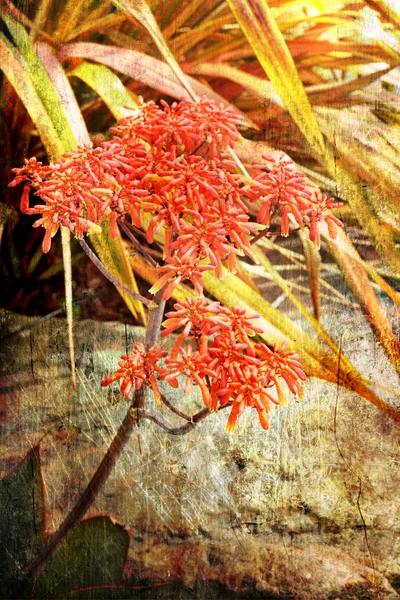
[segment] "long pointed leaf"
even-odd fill
[[[50,47],[44,43],[35,43],[35,49],[39,59],[43,65],[58,96],[61,106],[75,138],[78,144],[84,145],[90,142],[88,131],[77,101],[64,70]]]
[[[367,234],[371,236],[374,241],[379,252],[386,262],[392,269],[394,273],[400,273],[400,253],[397,247],[393,227],[387,223],[378,218],[376,205],[379,201],[379,197],[374,190],[370,189],[370,186],[360,179],[360,177],[356,170],[351,168],[349,162],[353,160],[342,154],[342,148],[340,153],[332,147],[327,153],[326,158],[327,165],[332,175],[337,181],[343,197],[347,199],[357,219]],[[381,202],[384,203],[384,198],[381,194]]]
[[[292,58],[280,31],[265,0],[226,0],[265,72],[269,78],[288,111],[313,150],[318,154],[322,154],[324,149],[324,141],[314,114]]]
[[[183,73],[173,54],[166,43],[156,20],[145,0],[113,0],[113,3],[130,17],[139,22],[149,33],[164,59],[189,95],[191,99],[196,100],[197,96],[196,92],[190,81]]]
[[[275,91],[273,86],[270,82],[225,64],[221,63],[199,63],[195,64],[189,64],[183,65],[184,72],[192,74],[226,78],[238,84],[251,91],[259,97],[273,102],[280,106],[283,106],[282,100]]]
[[[83,42],[65,45],[57,54],[60,61],[78,57],[100,63],[118,71],[162,93],[177,99],[190,99],[189,94],[168,65],[159,60],[140,52],[124,48],[112,47],[90,42]],[[225,106],[232,106],[227,101],[204,85],[190,78],[192,84],[198,96],[206,96]],[[245,117],[237,108],[238,113]]]
[[[34,86],[31,81],[26,75],[25,71],[19,60],[17,60],[10,48],[0,38],[0,67],[23,103],[29,115],[34,123],[43,142],[49,154],[52,158],[58,157],[64,152],[64,148],[51,119],[48,114]]]
[[[356,297],[381,343],[387,355],[400,375],[400,344],[395,335],[380,304],[364,270],[361,259],[352,244],[343,231],[339,231],[335,240],[328,239],[330,251],[339,265],[342,271],[346,281]]]
[[[30,78],[43,105],[52,122],[65,152],[73,150],[76,145],[76,141],[57,95],[45,69],[38,57],[31,41],[24,27],[5,13],[2,17],[6,24],[12,36],[24,59],[25,63],[26,72],[25,76]]]
[[[91,234],[91,240],[97,254],[107,269],[123,283],[132,290],[138,292],[137,282],[133,274],[131,266],[123,245],[122,239],[119,232],[115,238],[111,238],[107,224],[103,224],[101,234]],[[118,288],[117,289],[134,317],[143,323],[146,323],[146,315],[142,304]]]

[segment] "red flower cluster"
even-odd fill
[[[232,110],[217,107],[207,99],[196,103],[184,101],[169,106],[161,100],[161,108],[153,102],[143,103],[129,117],[122,120],[111,131],[114,137],[97,147],[87,146],[66,154],[53,165],[45,166],[33,159],[25,161],[25,166],[13,171],[17,174],[10,186],[25,183],[20,207],[24,213],[42,215],[33,226],[43,226],[46,231],[43,243],[44,253],[49,251],[52,239],[61,225],[70,229],[78,239],[91,230],[99,230],[105,219],[110,221],[112,235],[116,235],[118,222],[129,216],[133,225],[141,228],[143,212],[152,213],[152,218],[146,232],[147,242],[152,243],[159,234],[164,233],[164,265],[159,268],[160,278],[150,291],[154,294],[165,285],[164,299],[170,298],[174,287],[188,279],[199,293],[203,291],[202,274],[203,270],[213,270],[222,279],[222,263],[226,260],[229,271],[236,272],[236,255],[246,255],[256,262],[249,240],[262,226],[269,227],[275,216],[280,218],[282,236],[290,233],[290,219],[299,227],[309,227],[311,239],[319,246],[319,223],[326,221],[330,235],[334,237],[341,222],[328,211],[340,205],[316,192],[290,159],[283,154],[264,157],[266,162],[253,164],[254,175],[252,179],[237,173],[237,166],[223,151],[233,146],[238,137],[236,125],[241,119]],[[245,202],[245,198],[262,203],[255,223],[251,222]],[[29,207],[30,188],[34,189],[44,203]],[[200,148],[202,156],[195,154]]]
[[[112,236],[117,233],[118,222],[127,219],[137,228],[141,228],[145,213],[151,214],[145,237],[148,243],[162,243],[164,263],[158,267],[159,278],[149,292],[154,294],[164,288],[163,299],[168,299],[180,282],[189,281],[200,297],[178,302],[167,316],[163,337],[181,329],[170,355],[162,368],[157,362],[168,354],[156,346],[147,350],[138,343],[131,354],[123,356],[116,372],[102,381],[103,386],[121,379],[121,393],[125,396],[144,385],[152,388],[157,402],[160,398],[157,380],[162,379],[177,387],[179,375],[186,377],[185,392],[193,385],[199,386],[206,406],[212,411],[227,405],[232,406],[227,426],[227,431],[233,431],[238,416],[248,407],[256,408],[262,427],[267,428],[270,403],[284,403],[284,387],[301,396],[301,382],[305,377],[297,355],[283,345],[270,348],[263,344],[254,344],[250,338],[262,331],[252,323],[259,315],[248,315],[244,309],[234,307],[230,310],[203,298],[203,273],[209,269],[222,279],[224,262],[231,273],[236,271],[236,257],[244,255],[257,262],[251,246],[251,237],[277,223],[283,236],[298,228],[308,228],[310,239],[319,247],[321,224],[332,238],[343,224],[329,211],[341,205],[315,189],[290,159],[282,153],[263,157],[264,163],[253,163],[251,175],[242,175],[227,152],[238,139],[237,123],[241,120],[232,110],[216,106],[207,99],[196,103],[184,101],[170,105],[163,101],[143,103],[111,130],[112,137],[97,147],[87,146],[66,154],[54,164],[46,166],[34,159],[27,160],[22,168],[14,169],[15,177],[11,185],[24,184],[21,205],[23,213],[41,216],[33,225],[45,227],[43,250],[49,252],[52,238],[61,226],[69,228],[78,239],[92,230],[100,230],[102,223],[108,220]],[[256,221],[249,218],[248,201],[260,203]],[[30,206],[31,188],[43,203]]]
[[[156,401],[161,403],[161,398],[156,376],[162,372],[162,368],[157,365],[158,361],[166,356],[166,352],[155,346],[146,351],[145,347],[141,342],[134,346],[132,354],[121,355],[122,360],[118,363],[119,367],[115,373],[102,380],[101,385],[105,387],[118,380],[122,379],[120,387],[121,394],[125,397],[128,397],[132,389],[137,390],[144,385],[152,388]]]
[[[182,376],[186,378],[184,393],[188,394],[193,384],[199,387],[206,407],[211,411],[216,411],[219,407],[232,406],[226,429],[228,433],[233,432],[238,417],[248,407],[256,408],[262,428],[267,429],[269,425],[267,414],[271,404],[285,404],[285,385],[294,394],[302,396],[301,382],[305,377],[297,354],[287,349],[285,344],[271,348],[263,344],[253,344],[249,338],[263,331],[252,323],[259,315],[246,313],[245,309],[234,307],[230,309],[223,307],[217,302],[209,302],[204,298],[189,298],[174,304],[174,311],[169,312],[164,323],[163,337],[183,327],[169,356],[165,361],[165,366],[157,366],[158,361],[168,353],[155,346],[146,352],[143,344],[136,344],[132,354],[123,356],[116,372],[102,381],[102,387],[122,378],[121,392],[126,398],[132,389],[139,389],[143,384],[152,388],[156,400],[160,401],[160,394],[156,378],[167,381],[172,387],[179,387],[178,378]]]
[[[326,220],[329,233],[332,238],[336,237],[338,227],[342,227],[342,222],[330,213],[330,209],[339,207],[343,204],[321,194],[310,186],[302,172],[298,169],[290,158],[283,153],[279,153],[269,156],[263,156],[265,163],[253,163],[254,175],[253,188],[257,198],[261,203],[261,207],[257,215],[257,221],[268,227],[276,216],[280,218],[281,236],[288,236],[290,232],[290,221],[299,227],[310,227],[310,238],[319,249],[320,241],[318,223]]]
[[[286,384],[290,391],[300,396],[302,393],[300,381],[306,379],[297,354],[287,349],[284,344],[270,349],[264,344],[253,345],[249,338],[263,331],[251,322],[258,318],[257,314],[248,315],[245,309],[234,307],[230,309],[220,306],[218,302],[207,303],[208,300],[191,298],[174,304],[174,311],[167,314],[167,319],[163,324],[166,329],[161,335],[167,335],[183,326],[183,332],[179,335],[169,358],[165,360],[166,372],[160,376],[174,386],[178,385],[177,377],[183,374],[186,378],[185,393],[192,384],[199,386],[206,406],[212,411],[229,404],[232,408],[227,425],[227,432],[233,432],[238,417],[247,406],[257,409],[261,425],[265,429],[269,428],[267,414],[271,402],[277,404],[285,402],[283,387]]]

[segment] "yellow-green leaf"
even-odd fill
[[[64,152],[64,148],[51,119],[48,114],[35,88],[20,62],[14,55],[12,51],[0,37],[0,67],[21,100],[35,125],[49,155],[53,158],[58,157]]]
[[[35,43],[34,46],[39,59],[45,68],[56,93],[63,111],[73,133],[74,137],[78,144],[84,145],[90,143],[90,138],[77,101],[64,70],[50,47],[44,43]]]
[[[62,145],[64,152],[73,150],[76,146],[76,140],[63,110],[56,92],[43,65],[39,59],[36,53],[32,43],[24,27],[8,15],[3,12],[2,17],[6,24],[24,60],[25,72],[25,77],[30,79],[47,113],[51,120]]]
[[[313,150],[318,154],[322,154],[324,149],[324,141],[314,114],[292,58],[280,31],[265,0],[227,0],[232,12],[247,38],[256,56],[288,111]]]
[[[126,107],[133,107],[137,106],[134,96],[127,90],[119,78],[110,69],[103,65],[97,64],[91,64],[83,61],[81,64],[71,71],[69,75],[78,77],[96,92],[102,99],[117,120],[132,115],[132,110]]]

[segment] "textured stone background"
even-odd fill
[[[288,406],[272,411],[270,431],[262,431],[252,410],[244,414],[234,435],[225,434],[225,413],[210,417],[184,438],[170,437],[151,422],[142,423],[89,514],[108,513],[130,528],[132,535],[128,569],[140,580],[184,581],[180,598],[228,598],[235,591],[243,598],[286,598],[319,600],[341,598],[397,598],[400,589],[399,430],[390,420],[362,399],[333,385],[310,379],[306,382],[303,402],[290,399]],[[18,463],[34,443],[41,440],[43,472],[45,481],[49,530],[56,528],[92,474],[128,408],[125,402],[113,407],[106,398],[112,391],[100,389],[100,379],[112,371],[119,357],[142,332],[118,323],[76,322],[74,331],[78,369],[78,393],[74,393],[70,384],[65,321],[50,320],[2,340],[0,469],[2,476]],[[336,340],[342,334],[343,349],[364,374],[385,385],[398,389],[398,380],[360,314],[331,308],[327,321]],[[2,313],[2,332],[14,331],[33,320]],[[173,391],[176,404],[194,411],[202,405],[196,396],[190,400]],[[398,396],[379,390],[389,402],[400,405]],[[334,423],[335,406],[337,410],[336,437]],[[360,511],[367,527],[365,533]]]

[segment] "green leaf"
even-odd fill
[[[39,59],[36,53],[32,43],[24,27],[19,23],[3,12],[2,17],[6,24],[25,62],[25,77],[30,79],[48,115],[52,122],[64,152],[73,150],[76,146],[76,141],[66,116],[62,108],[56,92],[42,63]]]
[[[62,66],[57,59],[50,46],[44,43],[36,43],[34,47],[39,58],[45,68],[56,93],[63,111],[77,142],[82,145],[90,144],[90,138],[84,120],[74,93],[71,87],[67,76]]]
[[[114,74],[110,69],[103,65],[91,64],[84,61],[70,73],[70,76],[75,76],[81,79],[99,95],[117,120],[132,115],[132,111],[125,106],[136,107],[136,102],[133,96],[125,87],[117,75]]]
[[[0,66],[8,80],[18,95],[35,125],[50,157],[55,159],[62,155],[65,150],[51,119],[48,114],[31,80],[27,76],[24,68],[16,54],[4,40],[0,36]]]
[[[51,598],[77,590],[100,586],[114,586],[120,583],[127,555],[129,544],[129,535],[126,529],[112,521],[110,517],[102,516],[88,519],[81,522],[58,551],[52,560],[45,568],[40,576],[36,594],[37,598]]]
[[[39,448],[37,447],[30,452],[25,460],[10,474],[0,481],[0,573],[0,596],[4,598],[11,597],[10,589],[7,590],[6,576],[13,574],[8,583],[17,580],[19,571],[41,550],[44,530],[45,509],[43,488],[39,458]]]

